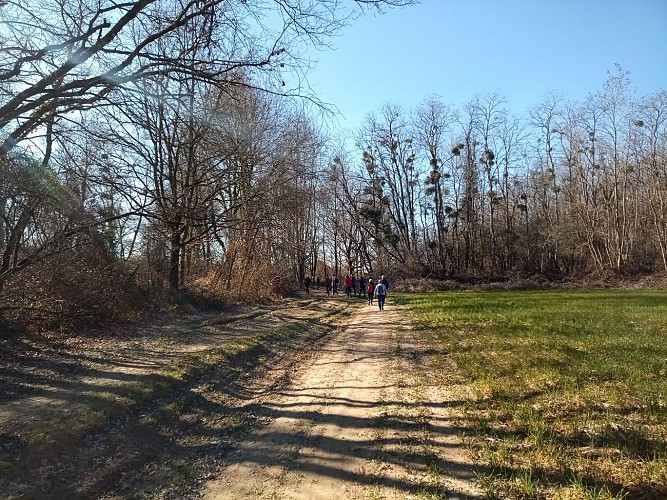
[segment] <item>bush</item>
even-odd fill
[[[267,265],[258,264],[250,268],[242,269],[234,268],[231,273],[223,267],[209,271],[206,275],[192,281],[187,287],[190,292],[207,299],[216,301],[222,299],[229,301],[255,301],[279,297],[294,296],[299,287],[295,281],[293,270]]]
[[[56,326],[60,328],[95,324],[113,321],[123,321],[133,318],[139,311],[151,308],[153,304],[145,292],[137,286],[133,276],[119,263],[112,262],[104,256],[73,251],[65,251],[49,259],[44,260],[17,274],[5,283],[0,305],[5,320],[14,324],[22,323],[47,328]]]

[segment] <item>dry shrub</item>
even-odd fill
[[[132,275],[126,271],[120,263],[115,263],[103,255],[79,251],[65,251],[49,259],[40,262],[16,275],[5,284],[0,306],[7,321],[46,328],[89,325],[112,321],[120,321],[132,318],[141,310],[151,306],[151,302],[137,285]]]
[[[396,286],[391,287],[400,291],[423,293],[442,291],[449,291],[454,290],[453,283],[445,280],[441,280],[425,278],[420,278],[416,279],[404,279]]]
[[[394,289],[401,291],[416,292],[458,291],[467,290],[500,290],[545,289],[563,285],[560,280],[551,280],[540,275],[526,277],[512,276],[497,277],[487,276],[458,276],[447,279],[421,278],[410,278],[402,279]]]
[[[192,281],[187,287],[191,292],[203,297],[213,300],[222,299],[233,301],[253,301],[294,295],[296,291],[293,270],[266,264],[257,263],[256,265],[242,269],[234,269],[230,272],[222,268],[210,271],[205,275]]]
[[[667,272],[627,274],[606,270],[602,272],[594,272],[571,279],[570,282],[576,283],[579,287],[594,288],[664,288],[667,283]]]

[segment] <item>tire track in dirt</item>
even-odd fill
[[[204,485],[203,496],[208,499],[268,498],[297,500],[306,499],[418,498],[420,494],[433,498],[478,498],[483,495],[476,484],[471,461],[457,436],[457,429],[451,416],[451,407],[457,404],[444,389],[432,383],[429,368],[431,351],[410,329],[401,311],[390,304],[384,312],[374,307],[364,307],[328,341],[308,365],[297,368],[291,383],[275,394],[266,395],[257,401],[256,409],[269,423],[235,443],[234,450],[225,457],[225,466],[218,476]]]

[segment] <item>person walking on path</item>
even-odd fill
[[[325,286],[327,295],[330,295],[331,291],[332,284],[332,280],[331,277],[327,276],[325,279]]]
[[[335,295],[338,295],[338,292],[339,280],[337,276],[333,276],[332,281],[333,293],[331,294]]]
[[[373,302],[375,286],[372,279],[368,279],[368,283],[366,286],[366,291],[368,299],[368,304],[372,306]]]
[[[358,296],[361,298],[366,298],[366,291],[367,281],[365,277],[361,277],[358,279],[359,291]]]
[[[347,297],[350,298],[351,296],[354,284],[353,283],[353,278],[346,274],[345,279],[345,292]]]
[[[306,294],[309,294],[310,292],[311,279],[309,276],[304,279],[304,283]]]
[[[384,285],[387,291],[389,288],[389,283],[385,275],[382,275],[380,280],[383,285]]]
[[[387,291],[386,287],[381,280],[375,287],[374,291],[374,295],[377,299],[379,308],[379,310],[384,310],[384,307]]]

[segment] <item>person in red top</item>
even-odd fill
[[[351,276],[347,275],[345,277],[345,291],[348,298],[350,298],[352,292],[353,286],[353,281]]]
[[[375,286],[372,279],[369,278],[368,283],[366,286],[366,289],[368,300],[369,305],[373,305],[373,301],[374,295]]]

